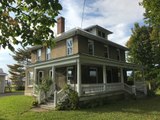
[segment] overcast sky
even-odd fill
[[[109,36],[109,40],[118,43],[122,45],[126,45],[125,44],[129,38],[131,33],[131,29],[133,26],[135,22],[140,22],[138,23],[143,24],[143,14],[144,10],[141,5],[140,7],[139,4],[140,0],[86,0],[85,4],[84,13],[84,20],[83,18],[82,28],[88,27],[88,26],[97,24],[113,32],[113,34]],[[59,16],[61,16],[65,17],[66,27],[65,25],[66,31],[75,27],[81,27],[82,17],[83,4],[83,0],[60,0],[61,4],[62,4],[63,10],[61,11]],[[11,64],[15,63],[10,54],[12,53],[9,50],[5,49],[5,50],[1,48],[0,51],[0,68],[3,68],[4,72],[8,73],[8,69],[7,64]]]

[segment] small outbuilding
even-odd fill
[[[5,89],[5,78],[7,74],[3,72],[3,70],[4,69],[0,68],[0,93],[4,93]]]

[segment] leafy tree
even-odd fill
[[[30,51],[25,49],[17,49],[19,50],[15,51],[14,55],[12,55],[13,58],[16,62],[17,60],[17,63],[13,65],[8,65],[9,69],[10,69],[9,72],[11,75],[10,79],[14,82],[17,88],[17,89],[21,89],[21,87],[24,87],[23,82],[24,81],[22,81],[25,76],[25,67],[24,65],[28,64],[30,61],[31,56],[30,55]]]
[[[4,49],[7,45],[10,50],[14,51],[13,43],[14,44],[21,44],[22,46],[33,45],[43,45],[47,46],[52,45],[54,36],[54,31],[53,33],[52,27],[54,27],[55,22],[56,22],[54,18],[59,14],[59,10],[63,9],[58,0],[1,0],[0,3],[0,44]]]
[[[145,7],[145,11],[144,15],[146,19],[146,21],[150,24],[154,26],[159,26],[160,28],[160,0],[144,0],[139,4],[143,5],[144,9]]]
[[[153,56],[152,47],[152,43],[150,39],[150,34],[151,28],[146,26],[144,26],[140,27],[138,23],[135,23],[134,28],[132,30],[132,34],[129,40],[126,45],[127,45],[130,50],[129,53],[129,61],[139,64],[143,65],[144,66],[148,69],[153,66]]]
[[[134,63],[140,64],[145,67],[145,76],[146,80],[148,80],[151,84],[152,91],[153,90],[155,90],[159,84],[159,81],[157,81],[158,75],[159,77],[160,65],[160,44],[159,39],[160,31],[157,27],[141,26],[137,23],[134,26],[133,30],[132,28],[132,34],[129,40],[126,45],[128,46],[130,50],[129,53],[129,61],[136,62]]]

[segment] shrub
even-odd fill
[[[79,98],[77,92],[71,89],[71,88],[68,84],[64,89],[66,96],[66,98],[58,103],[58,104],[56,108],[58,110],[73,110],[78,109]]]

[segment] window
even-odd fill
[[[51,50],[52,49],[48,48],[46,50],[46,58],[48,61],[51,57]]]
[[[120,51],[121,50],[117,49],[117,60],[120,60]]]
[[[104,32],[98,31],[98,36],[105,38],[106,38],[106,34]]]
[[[33,72],[28,72],[28,85],[32,85],[33,83]]]
[[[41,49],[40,49],[38,50],[37,51],[37,61],[41,61]]]
[[[52,70],[49,70],[49,78],[53,79],[52,78]]]
[[[73,67],[68,67],[67,70],[67,84],[69,84],[73,83],[74,77],[74,71]]]
[[[68,39],[66,42],[67,50],[67,55],[72,55],[73,53],[73,40],[72,39]]]
[[[105,58],[109,58],[109,50],[108,46],[105,45],[104,48],[104,56]]]
[[[44,72],[43,71],[39,71],[38,74],[38,84],[42,83],[42,79],[44,78]]]
[[[90,55],[94,55],[94,42],[90,40],[88,42],[88,52]]]
[[[98,79],[96,78],[98,78],[97,69],[93,67],[92,67],[90,68],[89,69],[89,76],[92,84],[93,83],[98,83]]]

